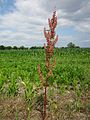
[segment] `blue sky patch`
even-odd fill
[[[15,11],[15,4],[14,6],[15,0],[0,0],[0,14],[3,14],[1,15],[8,13],[9,12],[13,12],[14,9]]]

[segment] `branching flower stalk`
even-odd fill
[[[56,10],[55,12],[54,10],[53,15],[51,19],[49,17],[48,22],[49,26],[49,30],[46,30],[46,28],[44,28],[44,35],[46,39],[47,44],[48,45],[44,44],[45,54],[46,55],[45,58],[46,56],[45,60],[46,72],[47,70],[46,78],[44,78],[44,77],[41,70],[40,65],[39,63],[38,68],[38,72],[40,80],[43,86],[44,92],[44,98],[43,113],[43,120],[45,120],[46,116],[46,112],[47,100],[47,94],[48,80],[50,77],[51,76],[53,75],[52,69],[55,65],[56,63],[55,59],[54,61],[51,65],[50,61],[53,55],[54,51],[54,47],[56,43],[58,40],[58,34],[56,37],[55,30],[55,29],[57,25],[57,21]]]

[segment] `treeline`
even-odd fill
[[[44,47],[38,47],[34,46],[29,48],[29,47],[20,46],[20,47],[15,46],[11,47],[13,46],[8,46],[0,45],[0,50],[19,50],[32,49],[44,49]]]
[[[40,47],[35,46],[29,47],[31,48],[22,46],[19,47],[15,46],[8,46],[0,45],[0,50],[19,50],[32,49],[44,49],[44,47],[38,46]],[[75,44],[71,42],[67,44],[67,47],[60,47],[63,48],[80,48],[80,47],[75,45]]]

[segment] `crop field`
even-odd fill
[[[27,50],[0,50],[0,120],[40,120],[40,113],[37,108],[42,109],[43,100],[42,93],[43,95],[42,87],[40,83],[37,67],[39,63],[40,63],[43,74],[46,76],[45,61],[45,54],[44,49],[31,49]],[[49,80],[48,93],[48,99],[47,106],[48,116],[47,120],[89,120],[90,116],[89,117],[90,107],[89,101],[90,99],[89,95],[90,75],[90,48],[55,48],[54,54],[53,58],[56,59],[56,65],[54,69],[53,70],[53,76],[51,76]],[[54,60],[52,59],[51,63]]]

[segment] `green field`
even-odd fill
[[[28,105],[31,109],[31,104],[33,99],[37,97],[37,95],[36,90],[40,88],[41,90],[40,82],[37,69],[37,65],[40,63],[44,76],[46,75],[45,66],[45,56],[44,49],[32,49],[28,50],[0,50],[0,95],[2,99],[13,97],[23,96],[23,99],[25,99]],[[81,97],[82,95],[86,95],[88,97],[85,92],[85,91],[89,92],[90,76],[90,48],[65,48],[59,48],[61,49],[55,48],[54,54],[53,58],[51,62],[55,59],[56,59],[56,66],[53,70],[53,75],[49,80],[49,87],[53,89],[58,89],[60,95],[64,96],[65,91],[74,91],[76,96],[76,100],[75,101],[79,103],[81,101]],[[54,96],[50,88],[48,94],[49,97]],[[90,106],[88,102],[87,103],[85,110],[86,109],[90,110]],[[80,107],[82,107],[78,105],[74,108],[80,110]],[[2,116],[1,120],[6,120],[2,117],[5,115],[0,115],[1,116]],[[86,99],[85,99],[85,100],[89,101]],[[84,109],[83,105],[82,106]]]

